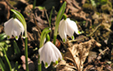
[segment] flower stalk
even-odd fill
[[[64,2],[58,13],[55,23],[55,24],[54,37],[53,41],[54,45],[56,43],[57,33],[59,25],[59,23],[64,13],[66,5],[66,2]]]
[[[29,71],[28,62],[28,51],[27,40],[27,36],[25,39],[25,57],[26,63],[25,61],[26,65],[26,71]]]
[[[27,28],[25,19],[21,13],[13,9],[11,9],[11,10],[19,20],[20,20],[24,27],[25,31],[25,59],[26,63],[25,61],[26,67],[26,71],[29,71],[28,62],[28,52],[27,39]]]
[[[48,28],[46,28],[42,31],[40,39],[40,43],[39,47],[40,49],[43,45],[45,41],[44,41],[46,37],[48,37],[47,40],[49,40],[49,36],[47,35],[51,30]],[[38,57],[38,71],[42,71],[41,66],[40,55]]]

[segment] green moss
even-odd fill
[[[91,4],[85,3],[85,5],[84,3],[82,7],[87,10],[94,11],[95,9]]]
[[[11,0],[9,2],[11,6],[13,6],[18,3],[16,2],[19,0],[15,1],[11,1]]]

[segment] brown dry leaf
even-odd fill
[[[9,19],[10,15],[10,8],[5,1],[0,1],[0,18],[1,20],[0,21],[5,21]]]
[[[82,71],[91,71],[89,69],[93,68],[95,66],[91,65],[89,65]]]
[[[26,0],[18,0],[17,3],[18,4],[13,5],[19,9],[19,10],[24,11],[25,7],[29,4]]]
[[[43,29],[48,26],[48,24],[47,20],[43,20],[46,19],[47,19],[45,15],[45,9],[42,10],[37,7],[34,12],[35,12],[34,16],[35,15],[34,19],[36,20],[36,25],[41,29]]]
[[[90,51],[88,57],[88,63],[92,61],[97,57],[97,53],[92,51]]]
[[[81,2],[83,5],[86,1],[87,0],[82,0]]]
[[[26,21],[27,19],[29,23],[30,22],[34,23],[33,16],[34,18],[34,15],[32,11],[33,7],[33,5],[29,4],[25,7],[24,13],[27,17],[26,16]]]
[[[70,66],[70,65],[66,63],[67,62],[63,60],[61,61],[60,61],[57,67],[56,71],[76,71],[77,68],[73,66]]]
[[[0,33],[4,31],[2,30],[4,30],[2,25],[0,25]]]
[[[87,14],[82,10],[82,7],[80,6],[81,4],[85,3],[86,0],[82,0],[81,3],[76,1],[76,0],[66,0],[67,3],[66,13],[69,13],[69,15],[67,15],[68,17],[72,17],[72,16],[77,19],[82,19],[90,22],[90,25],[92,22],[90,18],[89,19]],[[71,15],[70,15],[71,14]]]
[[[89,52],[90,48],[91,48],[95,47],[96,43],[97,42],[93,39],[89,40],[89,41],[78,44],[74,44],[73,46],[68,48],[69,52],[68,50],[64,56],[64,60],[67,62],[65,63],[71,65],[69,66],[77,67],[77,71],[82,71],[83,69],[83,63],[85,62],[86,58],[89,54]],[[58,68],[59,70],[60,65]]]
[[[26,21],[27,19],[28,23],[32,23],[38,27],[36,28],[40,28],[37,30],[41,29],[45,29],[43,28],[47,27],[47,20],[43,20],[47,17],[43,16],[45,15],[44,10],[40,10],[37,6],[33,11],[32,8],[33,10],[33,5],[29,4],[25,7],[24,13],[26,16]]]

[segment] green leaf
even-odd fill
[[[65,10],[66,4],[66,2],[64,2],[58,13],[55,23],[55,27],[54,34],[54,39],[53,43],[55,44],[56,40],[57,32],[59,24],[60,21],[63,16]]]
[[[13,42],[14,50],[15,54],[20,54],[20,50],[15,40]]]
[[[41,10],[44,10],[45,8],[46,7],[39,6],[37,7]]]
[[[0,57],[0,68],[2,71],[6,71],[5,65]]]
[[[19,68],[18,61],[15,62],[14,71],[18,71]]]
[[[3,34],[0,34],[0,41],[4,40],[7,36],[5,33],[1,33]]]
[[[51,10],[49,18],[49,23],[51,26],[51,19],[54,7],[51,9]],[[50,28],[51,28],[51,27],[50,26]]]
[[[36,0],[34,0],[33,7],[34,10],[36,5]]]

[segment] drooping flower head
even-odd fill
[[[62,19],[59,24],[59,31],[58,29],[59,34],[63,41],[64,39],[66,42],[67,36],[68,35],[70,37],[72,37],[74,33],[74,31],[77,35],[80,34],[78,30],[78,28],[75,22],[71,20],[70,19],[70,18],[65,19],[67,20]]]
[[[49,65],[50,67],[51,62],[57,62],[59,58],[62,60],[62,56],[59,50],[58,49],[52,42],[48,41],[49,42],[46,42],[44,46],[39,49],[40,61],[43,61],[45,65],[46,69]]]
[[[20,34],[22,33],[22,36],[24,32],[24,28],[22,24],[19,20],[15,18],[12,18],[10,19],[6,22],[4,24],[4,29],[5,33],[8,37],[9,38],[13,37],[11,36],[13,35],[16,39],[17,41],[18,39]]]

